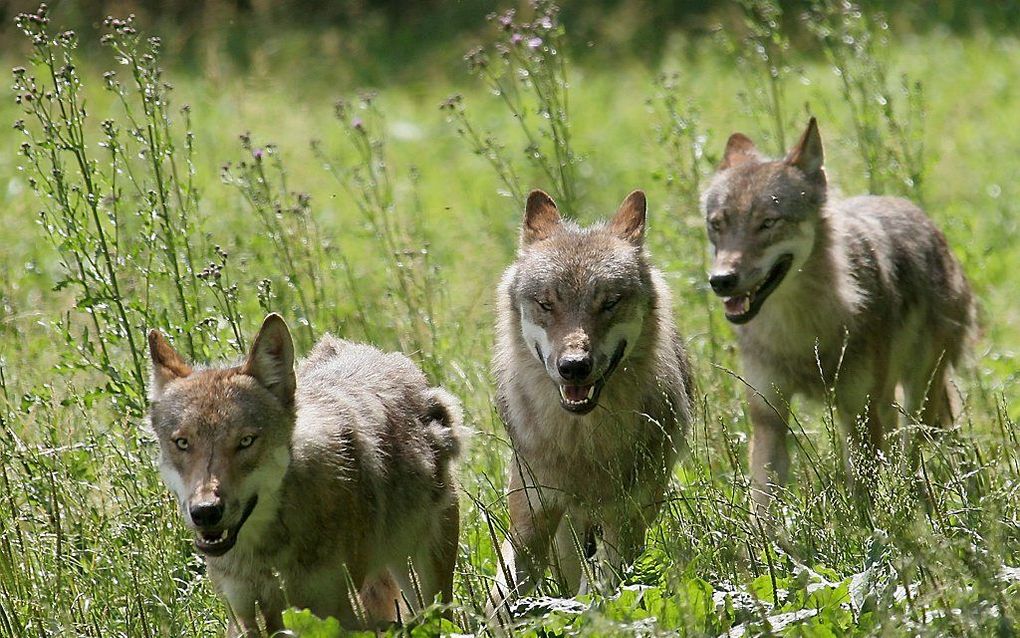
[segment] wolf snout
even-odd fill
[[[566,381],[582,381],[588,377],[591,373],[593,368],[593,361],[590,352],[576,352],[562,355],[557,361],[557,370],[562,379]]]
[[[729,295],[736,291],[740,277],[736,272],[727,272],[725,273],[711,274],[709,278],[709,282],[712,289],[717,295],[724,296]]]
[[[192,504],[189,508],[189,514],[192,521],[197,527],[211,527],[219,524],[222,519],[224,511],[223,501],[217,500],[205,501]]]

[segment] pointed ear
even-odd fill
[[[637,246],[643,245],[647,206],[646,197],[643,191],[635,190],[624,199],[614,217],[610,220],[608,228],[615,235]]]
[[[248,357],[241,368],[241,372],[254,378],[277,398],[285,407],[293,406],[296,383],[294,368],[294,352],[292,339],[288,327],[280,315],[273,313],[266,317],[255,339]]]
[[[816,119],[812,117],[798,144],[790,151],[784,161],[788,165],[798,168],[809,178],[816,178],[824,175],[822,170],[824,158],[822,142],[818,128]]]
[[[192,373],[192,369],[172,347],[158,330],[153,329],[148,333],[148,338],[152,369],[150,395],[150,400],[157,400],[162,394],[167,384],[176,379],[187,377]]]
[[[549,236],[561,223],[561,219],[555,203],[549,195],[542,191],[536,189],[529,194],[526,205],[525,216],[521,232],[521,245],[525,246]]]
[[[737,132],[732,134],[729,138],[725,149],[723,159],[719,166],[718,170],[724,170],[744,163],[753,160],[759,159],[760,156],[752,140],[742,133]]]

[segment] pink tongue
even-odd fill
[[[740,296],[725,298],[724,303],[726,313],[732,315],[741,315],[747,312],[749,308],[749,298],[746,294]]]
[[[563,386],[566,398],[571,401],[582,401],[587,399],[588,392],[591,386],[589,385],[580,386],[570,385]]]

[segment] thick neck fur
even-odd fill
[[[764,304],[758,316],[746,325],[735,327],[741,339],[746,344],[778,352],[796,352],[803,355],[805,347],[813,350],[816,340],[825,345],[835,339],[842,343],[844,330],[852,327],[864,300],[863,295],[853,278],[846,242],[848,237],[833,204],[827,204],[819,211],[815,224],[814,247],[803,264],[791,270],[786,278]]]

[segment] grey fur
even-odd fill
[[[958,363],[974,324],[974,304],[966,278],[941,233],[916,205],[902,198],[873,196],[832,199],[828,195],[817,126],[813,118],[799,144],[781,161],[761,157],[747,138],[737,133],[731,139],[723,164],[702,197],[715,257],[712,278],[737,277],[738,284],[725,294],[728,310],[748,307],[740,298],[766,281],[783,254],[793,256],[789,272],[749,319],[736,313],[736,330],[747,380],[753,429],[751,467],[760,512],[769,502],[770,482],[785,483],[789,462],[786,442],[788,402],[796,393],[819,398],[831,387],[846,431],[860,436],[857,442],[874,451],[883,448],[885,432],[897,422],[893,405],[896,383],[903,384],[907,411],[923,426],[945,426],[953,420],[947,369]],[[866,433],[858,433],[857,417],[864,421]]]
[[[660,511],[661,499],[691,418],[693,387],[688,359],[672,318],[670,293],[660,273],[650,265],[643,244],[645,201],[640,191],[630,195],[612,221],[586,229],[560,219],[549,196],[536,190],[530,198],[517,259],[505,272],[497,293],[497,340],[494,358],[498,407],[514,447],[508,496],[511,522],[510,536],[502,547],[500,573],[490,595],[490,613],[502,608],[507,601],[531,590],[549,565],[570,593],[585,587],[577,549],[601,531],[600,551],[607,581],[612,584],[623,566],[635,559],[643,543],[645,529]],[[624,355],[596,398],[598,405],[585,414],[568,412],[557,386],[563,383],[554,362],[560,357],[586,352],[593,355],[593,369],[585,384],[606,374],[619,347]],[[634,339],[622,349],[622,338]]]
[[[237,534],[235,545],[220,556],[206,556],[210,577],[233,611],[230,635],[258,635],[256,602],[269,633],[283,628],[280,613],[286,605],[309,608],[319,616],[337,616],[345,626],[361,626],[361,619],[351,604],[352,597],[363,607],[368,626],[393,620],[402,595],[414,605],[418,600],[407,565],[412,559],[426,605],[437,595],[450,602],[458,531],[458,508],[452,466],[463,445],[460,403],[441,388],[430,388],[422,372],[406,357],[325,335],[293,372],[285,347],[291,339],[281,318],[271,314],[262,328],[276,339],[257,339],[250,357],[238,367],[190,372],[157,333],[150,337],[156,376],[170,364],[180,373],[164,379],[150,407],[151,422],[160,442],[162,471],[180,499],[185,520],[198,539],[199,528],[188,513],[196,498],[219,498],[225,506],[224,527],[238,523],[253,494],[258,496],[257,505]],[[286,383],[288,373],[297,383],[291,407],[263,384],[265,375]],[[258,435],[249,450],[235,450],[243,434]],[[187,436],[188,451],[179,451],[174,441]],[[260,348],[263,375],[254,374],[252,362],[260,359]],[[348,575],[360,592],[347,592]]]

